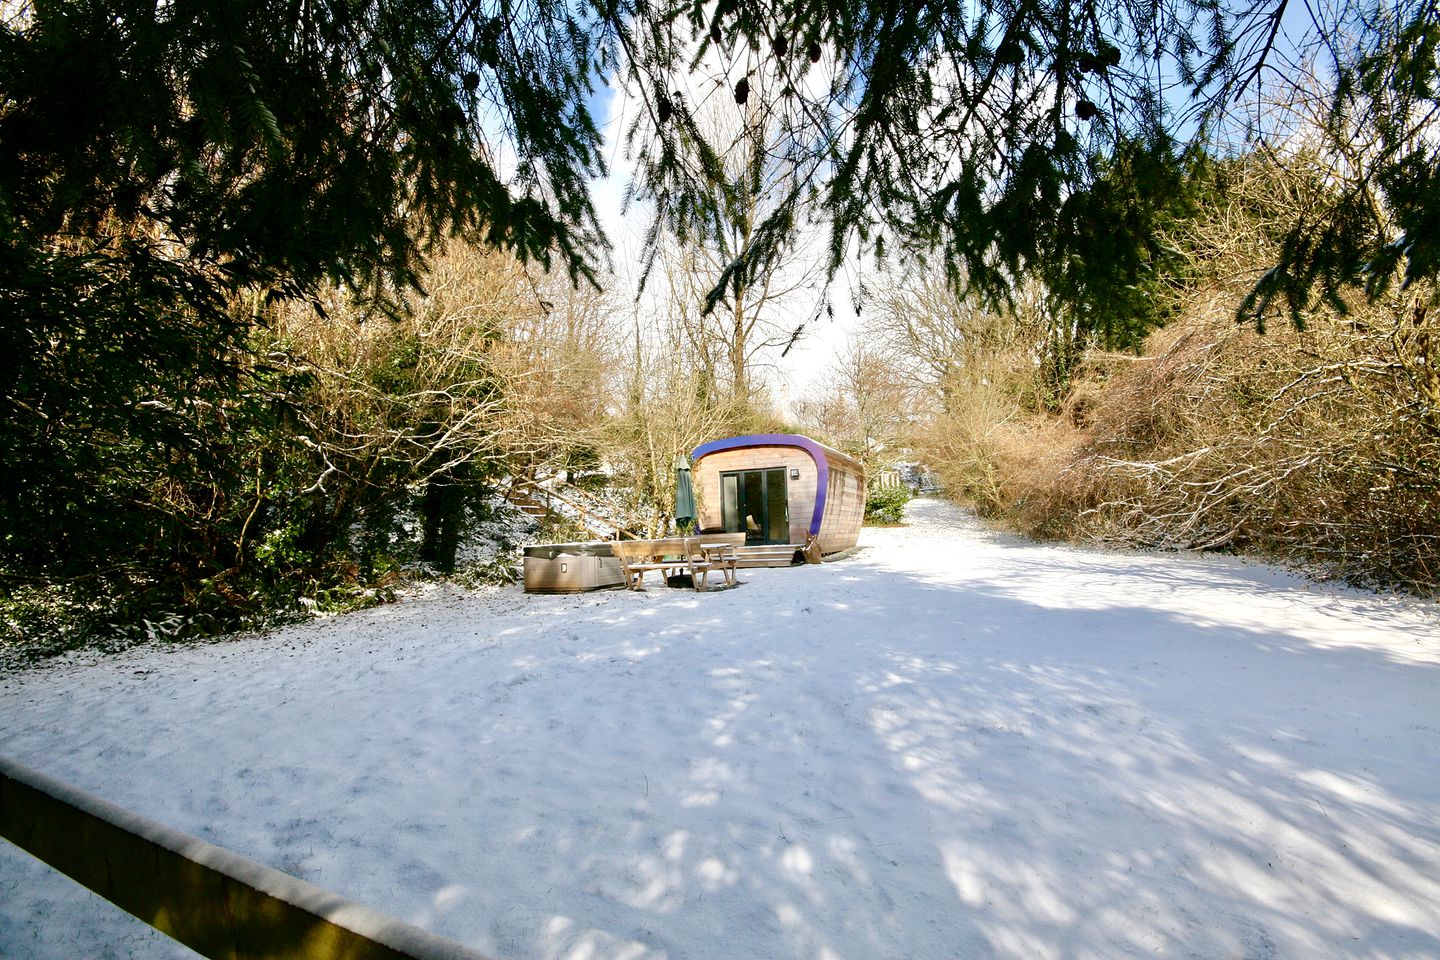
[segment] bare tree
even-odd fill
[[[755,75],[743,105],[722,97],[707,100],[698,119],[714,142],[727,144],[720,163],[724,197],[715,231],[705,238],[671,235],[658,251],[662,276],[679,308],[670,314],[680,338],[698,363],[709,386],[732,401],[752,402],[756,371],[767,357],[795,342],[824,307],[823,257],[806,249],[807,237],[793,239],[761,269],[738,267],[737,254],[750,248],[761,225],[774,216],[782,198],[796,189],[796,171],[771,146],[777,123],[771,106],[779,92],[777,80],[761,71]]]
[[[599,447],[618,382],[617,370],[621,349],[621,336],[615,313],[614,298],[589,286],[575,286],[564,277],[551,274],[527,279],[538,309],[520,313],[495,350],[493,362],[505,379],[511,401],[507,405],[514,438],[507,453],[514,468],[531,473],[544,467],[572,470],[596,466],[600,457]]]
[[[647,343],[637,322],[631,355],[625,365],[621,407],[613,418],[606,439],[607,456],[612,462],[619,485],[631,495],[630,507],[642,516],[648,533],[665,534],[672,519],[676,478],[673,464],[676,456],[686,455],[700,443],[737,432],[753,414],[748,401],[716,394],[705,370],[697,362],[680,324],[663,324],[660,337]]]
[[[1043,288],[1034,282],[1021,287],[1011,306],[998,309],[984,304],[978,298],[957,294],[940,269],[908,262],[888,273],[888,281],[880,286],[863,331],[864,340],[890,357],[898,375],[904,376],[916,390],[915,401],[927,400],[939,413],[952,412],[968,392],[1004,376],[1003,370],[1016,367],[1025,369],[1028,376],[1047,367],[1047,357],[1077,350],[1074,327],[1064,324],[1047,308]]]
[[[859,343],[853,345],[837,360],[814,388],[795,405],[795,417],[839,448],[860,460],[869,471],[895,456],[897,450],[908,443],[918,413],[915,401],[917,389],[885,349]]]
[[[371,314],[349,289],[335,287],[324,293],[323,318],[310,308],[288,307],[277,316],[262,347],[272,365],[304,391],[289,403],[289,415],[301,421],[295,436],[311,466],[307,485],[297,491],[266,490],[258,478],[251,520],[261,529],[266,508],[280,498],[302,498],[313,503],[306,522],[318,530],[313,539],[339,536],[358,517],[415,492],[423,531],[422,556],[446,568],[452,564],[468,493],[480,480],[540,462],[555,462],[594,439],[607,411],[609,350],[606,312],[593,294],[532,276],[513,256],[456,241],[432,256],[423,284],[400,315]]]

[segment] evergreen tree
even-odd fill
[[[176,0],[68,0],[11,6],[0,32],[0,415],[0,449],[7,479],[0,494],[0,545],[11,573],[86,567],[133,551],[157,531],[152,490],[226,472],[226,408],[265,391],[241,373],[246,331],[275,298],[312,297],[321,283],[339,281],[397,305],[431,244],[454,233],[506,248],[546,266],[556,259],[574,275],[589,275],[603,247],[587,189],[604,168],[587,102],[608,51],[604,22],[583,6],[540,0],[522,6],[438,0]]]
[[[784,80],[769,112],[782,120],[774,158],[799,172],[795,185],[730,264],[732,275],[757,276],[777,262],[790,235],[818,219],[829,225],[832,269],[858,244],[879,253],[893,247],[942,262],[953,285],[992,300],[1005,300],[1023,279],[1040,278],[1076,325],[1112,345],[1134,344],[1154,320],[1135,292],[1153,279],[1157,228],[1185,208],[1188,176],[1219,128],[1242,135],[1242,149],[1283,146],[1284,131],[1268,128],[1264,108],[1246,109],[1299,72],[1298,57],[1335,79],[1329,136],[1333,149],[1359,154],[1353,176],[1334,204],[1318,210],[1290,236],[1281,263],[1259,286],[1249,308],[1258,316],[1280,303],[1296,316],[1316,296],[1330,297],[1344,284],[1365,283],[1378,292],[1399,272],[1407,281],[1435,275],[1437,52],[1440,12],[1433,0],[1356,0],[1336,5],[1175,0],[1123,5],[1091,0],[980,0],[973,2],[786,0],[719,3],[679,7],[632,39],[631,75],[651,106],[631,133],[642,167],[641,187],[680,236],[718,234],[729,202],[717,145],[708,142],[685,95],[754,97],[754,75],[777,71]],[[680,80],[698,65],[709,72],[704,82]]]

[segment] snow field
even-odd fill
[[[0,752],[104,798],[500,958],[770,958],[1440,957],[1440,617],[1433,608],[1309,584],[1273,569],[1228,560],[1059,549],[993,535],[948,505],[916,500],[908,527],[866,531],[856,556],[820,567],[743,571],[740,589],[705,594],[661,588],[558,597],[438,588],[395,605],[237,641],[65,662],[0,678]],[[0,957],[179,957],[189,953],[7,845],[0,844]]]

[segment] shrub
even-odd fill
[[[871,488],[867,494],[864,522],[868,525],[900,525],[903,520],[905,505],[911,500],[911,493],[908,487],[902,484],[879,488]]]
[[[945,382],[945,411],[926,428],[919,446],[950,494],[975,506],[977,512],[1030,535],[1151,547],[1237,551],[1299,564],[1328,576],[1433,595],[1440,584],[1440,325],[1433,308],[1435,290],[1423,284],[1371,301],[1360,291],[1338,292],[1327,308],[1307,314],[1305,329],[1276,323],[1267,334],[1235,320],[1264,265],[1275,262],[1277,241],[1334,180],[1301,154],[1281,166],[1255,158],[1229,165],[1210,212],[1180,230],[1175,242],[1190,252],[1190,272],[1176,278],[1171,294],[1176,320],[1149,338],[1139,356],[1087,351],[1054,403],[1035,403],[1030,392],[1046,377],[1022,340],[1000,341]]]
[[[1440,563],[1440,391],[1435,389],[1439,336],[1419,294],[1415,301],[1353,307],[1347,320],[1313,318],[1308,330],[1277,329],[1263,335],[1233,322],[1234,300],[1211,299],[1151,339],[1143,356],[1085,367],[1062,410],[1052,416],[994,402],[970,405],[930,427],[926,453],[950,494],[973,505],[979,513],[1032,536],[1172,549],[1227,550],[1275,558],[1354,582],[1435,593]]]
[[[1434,323],[1422,307],[1394,302],[1354,310],[1349,320],[1314,320],[1306,331],[1280,330],[1261,335],[1232,323],[1228,308],[1190,321],[1158,340],[1151,356],[1111,384],[1096,409],[1088,438],[1070,466],[1069,493],[1082,536],[1154,546],[1242,550],[1318,567],[1346,580],[1434,592],[1440,556],[1440,392],[1431,393]]]

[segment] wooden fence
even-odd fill
[[[904,481],[899,471],[893,470],[884,470],[874,474],[870,480],[871,486],[877,489],[887,489],[902,486]]]
[[[0,756],[0,836],[204,956],[221,960],[486,960],[478,953],[219,847],[175,831]]]

